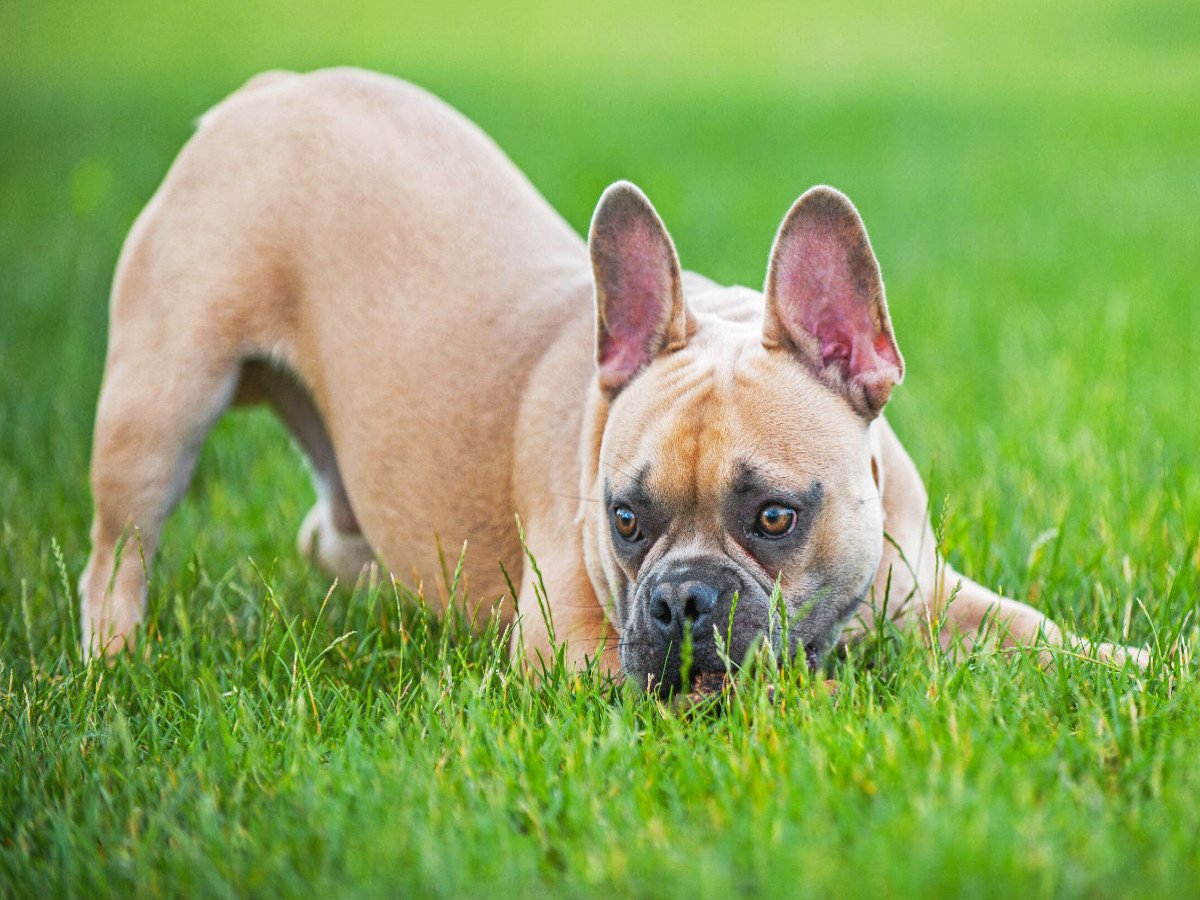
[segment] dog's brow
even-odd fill
[[[755,466],[746,460],[741,460],[735,467],[735,474],[730,488],[735,494],[762,493],[767,481]]]
[[[617,492],[622,499],[640,505],[645,508],[652,507],[655,503],[655,499],[646,486],[649,475],[649,466],[643,466],[632,479],[632,483],[629,487],[622,489]],[[609,480],[605,478],[605,496],[606,504],[611,504],[613,499],[613,491]]]
[[[820,481],[813,481],[804,487],[771,475],[749,460],[740,460],[735,467],[735,474],[730,486],[730,493],[736,496],[774,496],[778,499],[796,503],[800,507],[815,508],[821,504],[824,494],[824,488]]]
[[[732,492],[738,494],[746,494],[751,493],[762,494],[777,491],[780,487],[780,479],[772,476],[749,460],[743,459],[736,464],[731,487]]]

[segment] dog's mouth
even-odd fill
[[[743,666],[733,661],[719,667],[693,667],[686,672],[669,650],[667,658],[658,671],[626,672],[626,679],[640,689],[664,699],[670,699],[684,696],[696,699],[720,694],[730,689]],[[792,668],[802,660],[806,672],[811,676],[819,671],[823,656],[815,645],[799,644],[790,660]],[[784,674],[790,665],[775,652],[779,674]]]

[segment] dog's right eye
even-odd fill
[[[613,511],[615,529],[621,538],[630,542],[634,542],[642,538],[638,527],[637,517],[632,510],[624,506],[618,506]]]
[[[756,533],[761,537],[773,540],[777,540],[790,534],[795,525],[797,517],[795,510],[781,505],[772,503],[762,508],[758,515],[756,523]]]

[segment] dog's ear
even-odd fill
[[[635,185],[623,181],[612,184],[601,197],[591,223],[589,242],[594,279],[597,317],[596,356],[600,389],[612,400],[637,374],[660,354],[683,346],[693,325],[683,297],[680,268],[674,245],[651,203]]]
[[[879,268],[860,217],[848,198],[830,187],[813,187],[797,200],[781,224],[771,254],[766,281],[763,341],[766,347],[784,347],[794,353],[823,383],[842,395],[868,420],[877,416],[888,400],[893,387],[903,379],[904,364],[892,331]]]

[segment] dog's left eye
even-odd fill
[[[790,534],[796,523],[796,513],[793,509],[777,504],[769,504],[760,510],[757,517],[755,531],[761,537],[769,539],[778,539]]]
[[[633,542],[641,538],[636,515],[632,510],[624,506],[618,506],[613,511],[615,530],[624,540]]]

